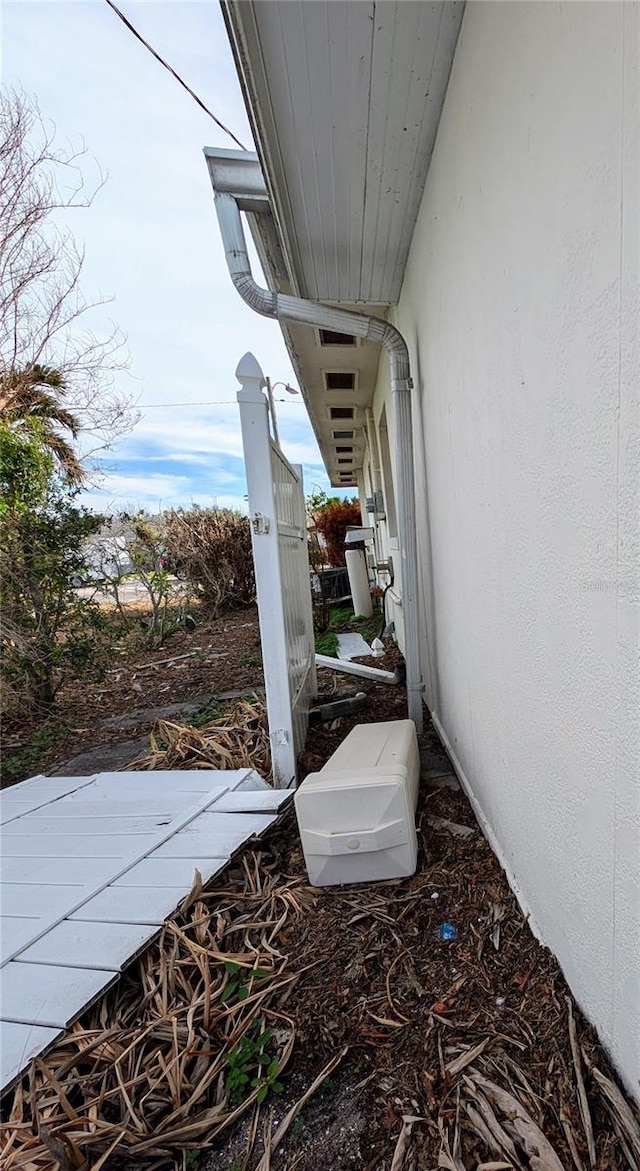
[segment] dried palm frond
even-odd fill
[[[126,766],[127,770],[184,769],[230,769],[253,768],[263,777],[269,777],[271,770],[271,759],[266,708],[262,701],[242,699],[236,702],[229,712],[204,724],[198,728],[163,720],[156,723],[150,736],[150,752]]]
[[[260,1048],[277,1067],[278,1077],[292,1056],[295,1026],[282,1007],[296,975],[289,970],[288,960],[273,946],[286,925],[303,913],[311,895],[301,880],[292,880],[261,868],[261,854],[249,852],[217,889],[206,893],[197,881],[179,916],[166,924],[159,941],[134,963],[117,985],[58,1041],[44,1058],[37,1059],[14,1092],[11,1113],[0,1129],[0,1163],[5,1171],[71,1171],[102,1166],[172,1167],[178,1154],[207,1144],[255,1103],[261,1084]],[[247,1081],[233,1090],[232,1070],[245,1062]]]

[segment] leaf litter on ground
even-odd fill
[[[436,1165],[460,1171],[559,1170],[640,1171],[640,1122],[636,1108],[617,1083],[595,1036],[572,1001],[554,957],[535,941],[483,836],[431,832],[430,815],[465,827],[473,818],[462,792],[439,788],[424,792],[418,819],[421,847],[418,870],[412,878],[368,886],[315,890],[309,887],[292,814],[257,847],[248,846],[227,872],[205,888],[199,879],[156,943],[128,969],[118,984],[33,1066],[9,1099],[0,1136],[2,1171],[80,1171],[85,1168],[181,1168],[192,1152],[202,1152],[198,1167],[223,1171],[239,1166],[283,1171],[329,1165],[340,1171],[432,1171]],[[238,742],[253,768],[268,748],[262,705],[249,704],[198,729],[159,724],[152,751],[138,767],[215,767]],[[245,1095],[232,1102],[228,1082],[235,1055],[256,1053],[266,1035],[270,1067],[285,1086],[281,1095],[262,1094],[261,1064],[249,1070]],[[309,737],[309,763],[330,755],[333,733],[322,728]],[[457,940],[438,943],[433,934],[443,916],[458,927]],[[343,1096],[359,1085],[353,1125],[344,1120]],[[381,696],[380,718],[393,718],[387,689]]]

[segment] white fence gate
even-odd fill
[[[317,693],[314,637],[302,468],[289,463],[270,435],[268,403],[262,389],[267,383],[254,356],[248,352],[241,360],[235,373],[242,386],[238,395],[247,483],[261,640],[273,768],[274,785],[279,788],[293,785],[296,775],[296,760],[306,741],[309,709]]]

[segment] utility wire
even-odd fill
[[[237,406],[236,400],[199,400],[201,401],[166,403],[139,403],[123,409],[134,411],[143,411],[147,409],[155,409],[181,407],[204,406]],[[305,405],[301,399],[297,402],[291,399],[277,398],[274,401],[281,403],[288,403],[291,405]]]
[[[202,109],[206,113],[211,117],[218,127],[228,134],[241,150],[246,151],[247,149],[228,127],[221,122],[182,78],[139,32],[112,0],[106,0],[107,4],[130,31],[169,72],[188,93]]]

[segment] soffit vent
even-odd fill
[[[336,446],[335,450],[337,454],[352,454],[355,448],[351,445],[347,446]]]
[[[333,391],[354,390],[356,382],[356,375],[354,371],[332,371],[330,372],[325,372],[325,383],[327,391]]]
[[[337,465],[353,465],[353,458],[349,457],[344,458],[337,458]]]
[[[329,415],[331,420],[354,419],[354,407],[329,407]]]
[[[319,328],[320,344],[323,346],[356,346],[356,341],[355,337],[341,332]]]
[[[354,430],[334,430],[332,433],[334,440],[354,440]]]

